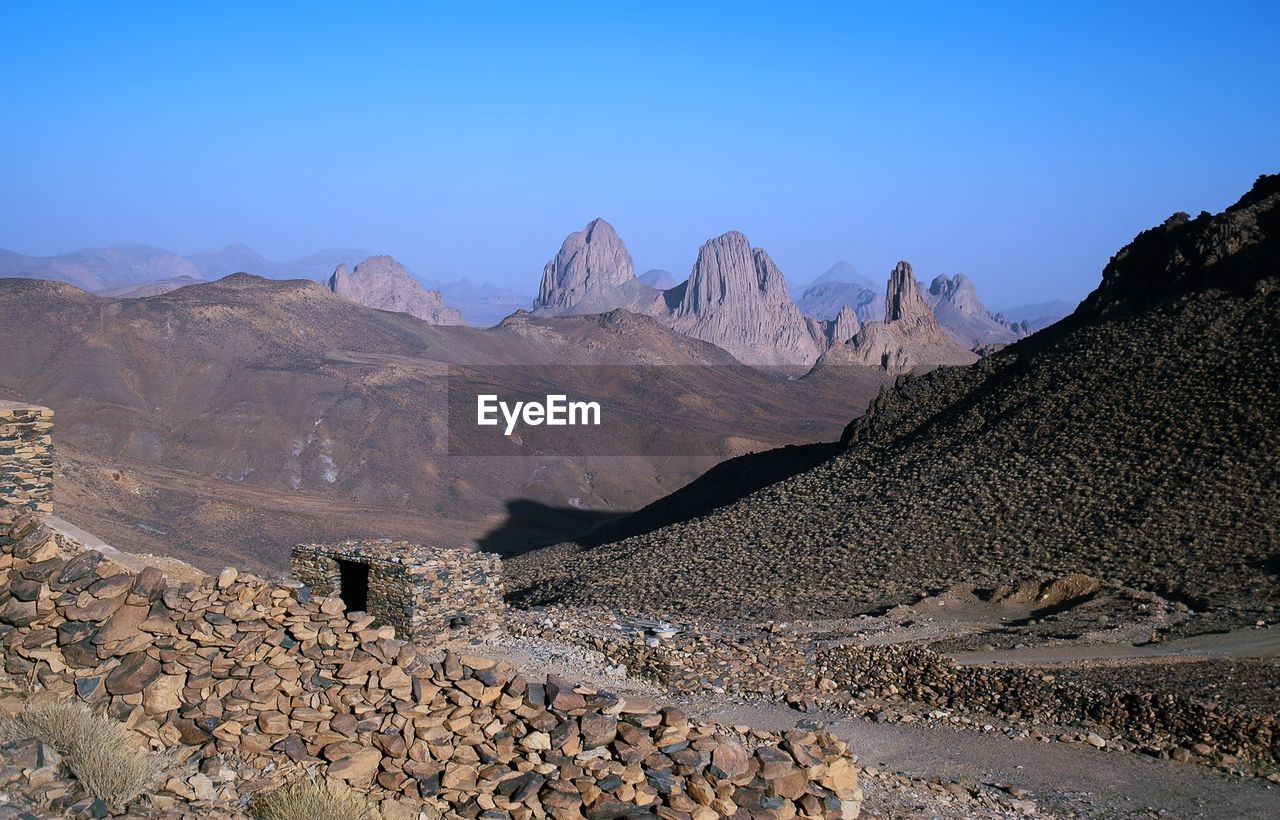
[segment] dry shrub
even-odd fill
[[[249,806],[249,815],[256,820],[376,820],[378,813],[368,798],[348,788],[330,785],[313,780],[304,780],[288,784],[260,793],[254,797]]]
[[[165,773],[172,759],[168,753],[155,753],[146,748],[135,734],[119,722],[94,712],[86,704],[47,701],[27,704],[21,713],[0,725],[0,737],[6,739],[37,738],[58,750],[64,757],[71,772],[94,797],[101,799],[114,809],[123,807],[153,786]]]

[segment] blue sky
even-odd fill
[[[662,266],[683,277],[706,238],[736,228],[772,254],[789,280],[807,281],[841,258],[879,281],[903,257],[923,276],[966,272],[992,305],[1086,294],[1111,254],[1135,234],[1177,210],[1218,210],[1235,200],[1260,173],[1280,170],[1280,3],[752,3],[428,4],[301,4],[5,4],[0,7],[0,98],[8,115],[0,134],[0,247],[39,255],[116,242],[146,242],[188,253],[242,240],[270,257],[289,258],[323,247],[361,247],[398,256],[423,278],[483,278],[531,291],[563,237],[597,215],[614,222],[641,270]]]

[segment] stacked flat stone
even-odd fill
[[[230,805],[268,771],[309,767],[369,795],[386,818],[416,818],[428,803],[451,817],[574,818],[856,817],[862,800],[855,761],[844,742],[821,732],[758,733],[749,743],[711,723],[692,720],[679,708],[551,678],[527,678],[508,662],[432,650],[396,639],[393,627],[374,625],[372,616],[345,612],[343,601],[226,570],[217,579],[174,587],[153,567],[136,574],[94,552],[67,546],[28,513],[0,504],[0,654],[9,675],[57,697],[87,700],[151,739],[152,746],[175,749],[197,775],[177,777],[130,809],[135,816],[194,816],[196,802]],[[0,706],[11,711],[17,696],[10,695]]]
[[[301,544],[292,551],[293,576],[317,595],[339,595],[341,584],[340,560],[369,566],[366,612],[380,625],[390,625],[410,640],[428,645],[443,640],[489,639],[502,631],[505,611],[500,558],[494,554],[458,549],[429,547],[404,541],[368,540],[328,544]]]
[[[47,514],[53,512],[53,446],[52,441],[53,411],[48,408],[0,399],[0,501],[23,506],[33,511]]]
[[[890,702],[915,702],[933,708],[1048,724],[1071,725],[1083,720],[1155,751],[1170,753],[1206,744],[1219,749],[1229,749],[1237,757],[1273,767],[1280,759],[1280,737],[1275,714],[1256,714],[1223,704],[1194,700],[1178,694],[1098,688],[1057,680],[1055,676],[1032,668],[963,666],[946,656],[919,645],[845,646],[824,649],[817,658],[817,673],[836,689]]]

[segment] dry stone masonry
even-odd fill
[[[511,663],[420,646],[396,638],[394,627],[376,625],[373,615],[347,611],[346,601],[227,570],[216,579],[173,586],[152,566],[135,574],[104,556],[60,541],[30,513],[0,503],[0,653],[7,676],[48,697],[87,701],[151,740],[152,747],[172,749],[178,770],[162,787],[128,807],[129,816],[208,817],[240,805],[266,776],[309,769],[368,794],[386,818],[414,818],[429,805],[447,817],[526,818],[659,818],[705,820],[721,817],[857,817],[862,797],[856,764],[845,743],[818,730],[754,734],[751,742],[647,698],[613,694],[552,676],[542,680],[524,676]],[[11,714],[20,704],[19,693],[0,694],[0,710]]]
[[[22,506],[39,513],[53,513],[53,446],[52,442],[53,412],[50,408],[0,399],[0,501]]]
[[[391,626],[408,639],[426,644],[445,639],[487,638],[502,630],[504,608],[500,558],[493,554],[455,549],[426,547],[401,541],[375,541],[365,540],[330,545],[302,544],[292,551],[293,576],[317,595],[341,597],[349,611],[364,612],[373,617],[375,624]]]

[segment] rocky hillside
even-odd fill
[[[887,284],[884,306],[885,320],[869,322],[859,327],[847,305],[832,325],[831,349],[822,356],[819,366],[847,366],[872,367],[894,372],[942,366],[967,365],[977,360],[978,356],[960,344],[943,329],[932,309],[920,293],[910,265],[900,261],[891,274]],[[854,333],[844,336],[851,328]]]
[[[358,264],[349,272],[345,264],[339,264],[326,284],[333,293],[352,302],[376,309],[409,314],[434,325],[461,325],[466,323],[461,313],[446,304],[440,292],[426,289],[420,284],[392,256],[381,255],[371,257]]]
[[[940,275],[933,279],[924,295],[940,324],[962,344],[971,347],[983,345],[1012,342],[1031,333],[1028,323],[1022,322],[1012,322],[990,312],[980,300],[972,281],[961,273],[951,277]]]
[[[1068,319],[967,367],[906,378],[845,431],[843,453],[704,516],[580,552],[570,547],[509,562],[512,583],[525,600],[552,600],[785,616],[833,616],[872,610],[966,581],[990,588],[1020,577],[1085,572],[1186,603],[1209,625],[1247,624],[1280,603],[1280,425],[1280,253],[1280,178],[1272,175],[1221,215],[1177,216],[1138,237],[1111,260],[1096,291]]]

